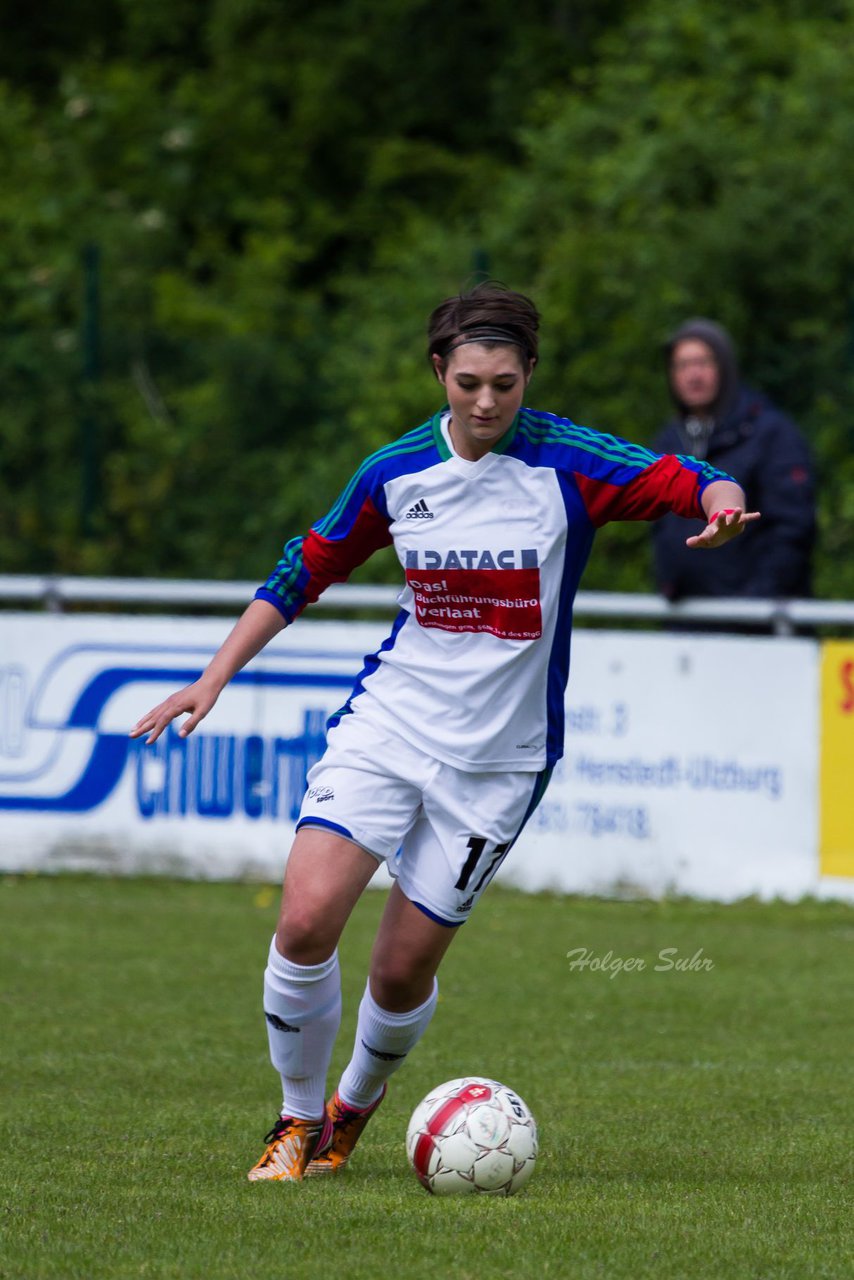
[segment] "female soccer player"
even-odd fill
[[[199,679],[142,716],[130,735],[153,743],[174,718],[189,713],[179,732],[188,735],[210,711],[227,682],[332,582],[342,581],[377,549],[393,542],[405,576],[398,616],[379,651],[367,659],[345,706],[329,720],[326,753],[311,771],[285,874],[280,914],[264,977],[264,1003],[271,1058],[283,1081],[283,1107],[249,1179],[293,1180],[342,1169],[394,1073],[424,1033],[436,1007],[438,965],[541,798],[562,747],[573,599],[598,526],[615,519],[652,519],[671,511],[708,520],[702,533],[686,540],[698,552],[725,544],[759,515],[744,513],[744,493],[730,477],[690,458],[654,454],[645,449],[521,405],[537,359],[538,314],[531,300],[492,282],[443,302],[430,317],[428,355],[448,402],[432,418],[367,458],[326,516],[285,547],[280,561]],[[383,859],[395,877],[374,944],[351,1058],[330,1101],[324,1106],[326,1079],[341,1010],[337,941],[357,900]]]

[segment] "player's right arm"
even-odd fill
[[[146,742],[152,744],[175,718],[186,713],[190,714],[178,731],[180,737],[186,737],[211,710],[225,685],[286,625],[285,619],[277,608],[263,599],[255,599],[249,605],[198,680],[172,695],[141,718],[130,732],[130,737],[135,738],[147,733]]]
[[[177,732],[185,738],[211,710],[223,688],[277,633],[289,624],[333,582],[345,581],[353,569],[381,547],[391,543],[379,472],[371,457],[361,466],[327,516],[313,526],[305,537],[292,538],[284,547],[281,559],[198,680],[174,694],[143,716],[129,733],[133,739],[147,734],[146,743],[153,743],[175,718],[185,713],[189,716]]]

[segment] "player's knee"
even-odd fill
[[[334,952],[337,940],[316,914],[305,905],[298,904],[281,912],[276,932],[276,945],[279,952],[294,964],[311,965],[322,963]]]

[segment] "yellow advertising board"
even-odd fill
[[[820,788],[820,872],[822,876],[847,877],[854,879],[854,641],[827,641],[822,647],[822,698]]]

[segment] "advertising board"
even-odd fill
[[[279,880],[289,846],[307,770],[323,749],[325,719],[344,702],[366,654],[377,650],[389,624],[299,620],[235,678],[203,725],[186,740],[172,730],[151,748],[128,737],[128,730],[146,709],[198,675],[229,629],[223,619],[7,614],[0,616],[0,870],[86,870]],[[683,893],[723,900],[748,895],[796,897],[819,889],[818,828],[819,647],[811,640],[719,637],[581,630],[575,632],[567,711],[567,754],[557,767],[550,788],[501,870],[501,878],[524,889],[607,893]]]

